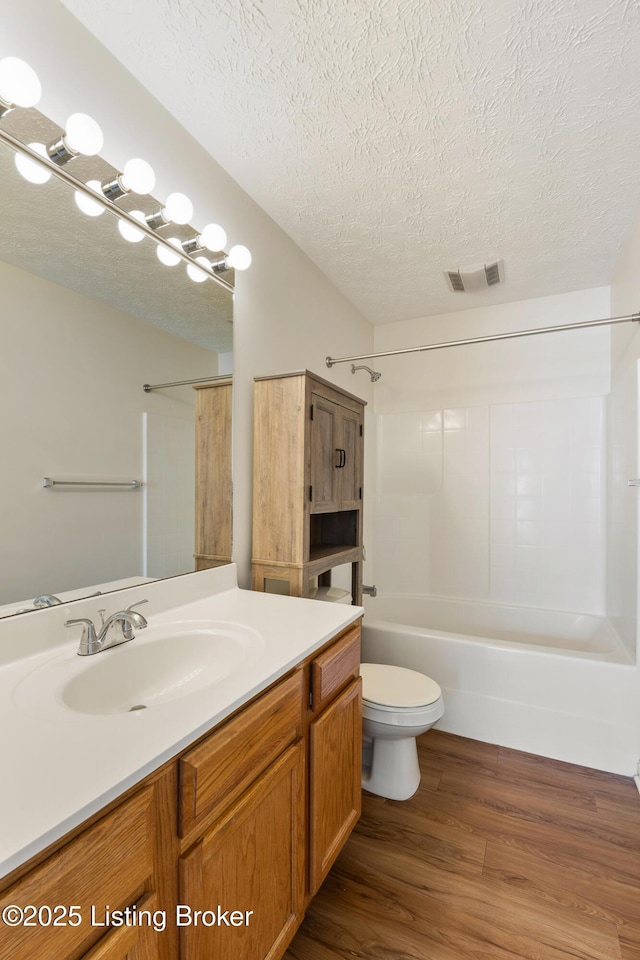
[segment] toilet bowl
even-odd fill
[[[360,665],[363,684],[363,765],[362,788],[368,792],[394,800],[406,800],[417,791],[420,781],[420,772],[417,753],[416,738],[435,724],[444,715],[444,705],[440,686],[426,675],[405,668],[381,664],[364,663]]]

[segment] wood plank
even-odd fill
[[[474,768],[485,766],[492,768],[497,767],[500,748],[496,745],[471,740],[437,730],[431,730],[425,735],[418,739],[418,748],[421,760],[421,765],[428,769],[433,766],[439,769],[445,766],[455,765],[470,765]]]
[[[486,841],[482,838],[466,833],[432,820],[426,821],[420,810],[408,810],[406,803],[393,805],[391,817],[389,809],[384,808],[385,801],[380,798],[363,795],[363,805],[361,817],[355,829],[356,834],[371,841],[391,845],[394,849],[403,850],[414,859],[422,863],[434,865],[445,871],[477,876],[481,876],[486,850]]]
[[[492,890],[495,895],[489,900],[476,881],[437,871],[427,873],[419,866],[408,867],[406,858],[390,849],[372,849],[370,845],[359,845],[355,836],[337,862],[322,907],[331,916],[342,903],[342,909],[348,908],[353,930],[359,920],[367,927],[375,917],[384,917],[389,929],[389,939],[399,937],[400,931],[422,939],[422,957],[456,958],[477,956],[500,960],[534,957],[538,960],[620,960],[620,950],[615,924],[590,918],[534,903],[522,905]]]
[[[538,785],[546,784],[576,791],[583,791],[598,797],[617,798],[625,803],[632,800],[637,790],[632,779],[598,770],[518,751],[500,746],[498,756],[498,767],[506,773],[509,772]]]
[[[630,924],[628,933],[632,939],[634,932],[634,922],[638,915],[640,892],[638,885],[610,875],[606,868],[597,873],[592,873],[574,865],[567,866],[551,863],[544,858],[497,842],[488,842],[483,872],[485,879],[509,888],[514,899],[518,899],[523,895],[528,900],[533,898],[615,923],[621,933]]]
[[[438,795],[449,794],[468,800],[473,799],[480,808],[502,813],[504,818],[549,826],[555,833],[561,828],[566,836],[576,834],[580,840],[584,837],[609,844],[622,855],[634,851],[640,869],[640,831],[630,831],[612,820],[599,815],[594,803],[593,808],[583,806],[583,800],[577,795],[555,792],[549,787],[542,790],[516,783],[507,778],[499,780],[479,773],[470,784],[468,777],[454,771],[443,774],[438,789]]]
[[[635,922],[632,924],[627,924],[619,931],[622,960],[640,960],[640,922]]]

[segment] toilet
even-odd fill
[[[441,689],[437,683],[423,674],[402,667],[364,662],[361,666],[363,686],[363,764],[362,787],[365,791],[393,800],[406,800],[417,791],[420,781],[420,772],[417,753],[416,738],[435,724],[445,714]]]

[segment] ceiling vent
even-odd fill
[[[502,259],[493,262],[470,267],[470,268],[444,272],[449,288],[452,292],[471,292],[480,291],[499,284],[504,281],[504,267]]]

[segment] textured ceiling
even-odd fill
[[[637,159],[640,149],[640,9],[636,0],[343,0],[90,0],[62,1],[185,126],[308,254],[370,321],[386,322],[608,284],[640,201]],[[501,257],[505,263],[505,285],[479,294],[451,294],[441,272]]]

